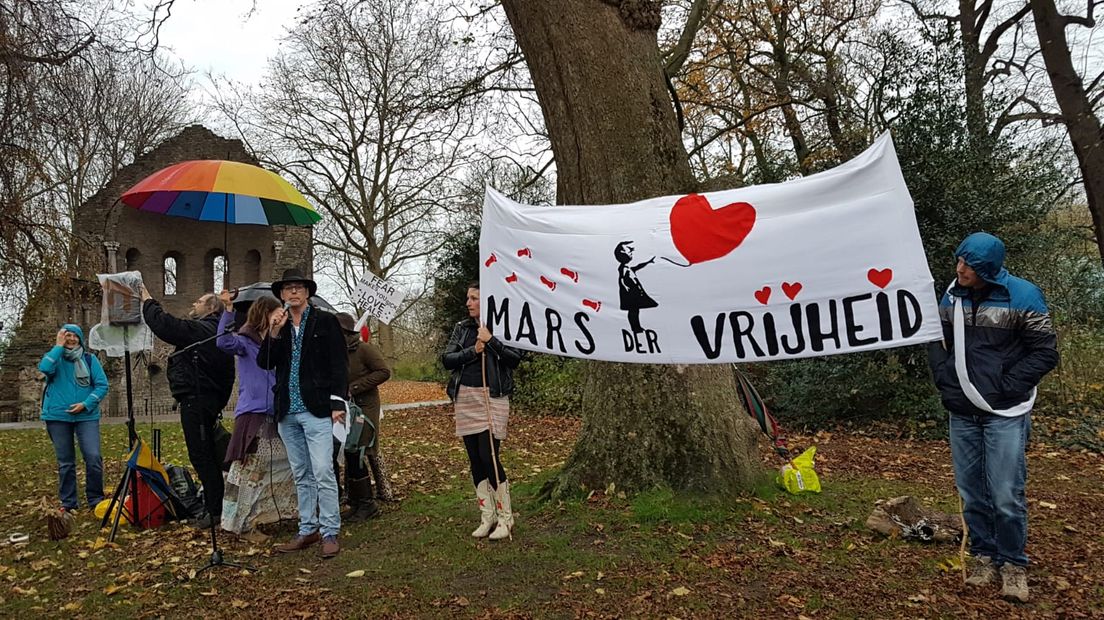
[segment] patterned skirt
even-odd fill
[[[276,522],[282,519],[296,519],[298,506],[295,486],[285,447],[279,436],[263,431],[255,437],[256,451],[232,463],[226,480],[221,525],[223,529],[238,534],[246,533],[259,524]],[[269,417],[269,424],[276,425]]]
[[[456,429],[456,436],[461,437],[467,435],[476,434],[488,430],[487,399],[483,388],[460,385],[455,404],[454,414]],[[509,411],[509,397],[494,397],[489,399],[490,417],[494,424],[493,436],[501,440],[506,439]]]

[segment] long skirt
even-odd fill
[[[223,529],[238,534],[246,533],[259,524],[277,522],[281,519],[297,519],[297,499],[295,486],[285,447],[276,430],[276,422],[269,417],[258,431],[247,454],[240,460],[233,461],[226,480],[221,525]]]

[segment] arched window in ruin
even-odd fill
[[[252,283],[260,280],[261,262],[261,256],[259,250],[250,250],[246,253],[244,270],[242,283]]]
[[[217,293],[226,288],[228,288],[226,279],[227,271],[227,262],[226,257],[221,249],[213,249],[208,251],[205,260],[206,269],[205,288],[209,286],[208,291]]]
[[[139,263],[141,256],[140,251],[136,248],[131,248],[126,251],[125,260],[126,271],[141,271]]]
[[[182,257],[179,253],[173,252],[168,252],[163,259],[163,292],[165,296],[176,295],[178,290],[178,284],[182,279]]]

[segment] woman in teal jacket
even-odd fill
[[[47,377],[41,417],[45,421],[59,465],[59,493],[63,510],[72,511],[78,507],[74,437],[79,445],[86,467],[86,497],[89,506],[93,507],[104,499],[102,458],[100,449],[99,406],[108,391],[108,381],[97,357],[85,351],[83,332],[79,326],[67,323],[58,331],[55,346],[45,354],[39,365],[39,370]]]

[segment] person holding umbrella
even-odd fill
[[[153,299],[144,286],[142,292],[144,320],[156,337],[176,347],[176,352],[170,356],[166,373],[172,395],[180,407],[180,417],[189,458],[203,485],[205,504],[208,514],[196,524],[202,529],[208,528],[221,519],[224,485],[222,470],[223,455],[219,454],[216,445],[216,433],[222,411],[230,398],[235,378],[233,357],[218,349],[214,339],[220,314],[223,310],[222,302],[214,294],[204,294],[194,302],[188,318],[178,318],[165,311],[159,302]],[[181,350],[206,340],[183,354]]]
[[[317,292],[317,284],[296,269],[285,270],[282,278],[272,284],[272,290],[286,305],[269,315],[269,330],[262,342],[257,358],[259,366],[276,371],[275,409],[280,435],[284,442],[295,480],[298,499],[299,517],[299,533],[289,542],[276,548],[281,553],[300,551],[321,541],[322,558],[332,558],[340,552],[338,540],[341,522],[337,484],[333,464],[333,424],[345,422],[345,396],[348,392],[348,370],[345,339],[335,315],[310,305],[309,298]]]
[[[234,427],[225,458],[230,467],[223,504],[222,521],[223,529],[259,542],[266,537],[253,529],[256,524],[275,522],[295,511],[295,489],[285,448],[278,434],[274,413],[274,372],[258,367],[257,357],[262,339],[267,332],[269,315],[281,306],[271,295],[259,298],[249,306],[245,322],[236,333],[232,331],[235,316],[230,291],[223,290],[219,297],[226,309],[219,322],[217,344],[219,349],[234,356],[237,362],[239,394],[235,409]]]

